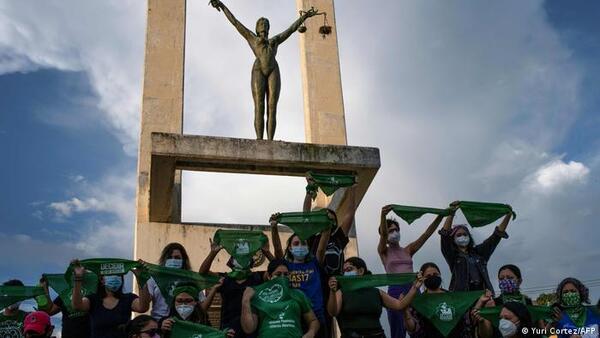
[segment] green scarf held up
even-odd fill
[[[309,170],[308,177],[314,181],[314,184],[318,187],[328,196],[332,195],[337,189],[344,187],[350,187],[356,183],[356,176],[348,174],[344,175],[337,174],[317,173]],[[308,186],[306,190],[310,190]]]
[[[416,296],[411,306],[433,324],[443,336],[447,337],[471,306],[476,302],[483,293],[483,291],[467,291],[465,292],[424,293]]]
[[[46,294],[43,288],[38,286],[0,286],[0,309],[3,309],[9,306],[18,302]]]
[[[47,280],[48,284],[59,296],[66,308],[66,312],[69,313],[69,317],[76,317],[84,315],[86,313],[74,311],[71,301],[72,299],[72,288],[67,281],[64,274],[43,274],[43,278]],[[87,296],[91,294],[96,293],[98,281],[98,277],[94,273],[88,272],[84,274],[84,278],[81,289],[82,296]]]
[[[460,201],[457,208],[461,209],[468,223],[473,227],[481,227],[494,222],[509,213],[511,213],[513,220],[516,218],[516,214],[510,205],[497,203],[476,202],[468,201]]]
[[[226,230],[218,229],[214,236],[213,242],[224,247],[227,252],[230,254],[241,267],[233,270],[249,270],[252,266],[254,255],[269,241],[262,231],[234,230]]]
[[[314,235],[335,227],[336,223],[334,219],[330,218],[327,209],[322,209],[315,211],[306,213],[300,212],[291,212],[278,214],[277,223],[290,227],[301,240],[306,240]]]
[[[396,273],[394,274],[378,274],[372,275],[350,276],[338,276],[336,277],[339,287],[343,291],[351,291],[366,288],[395,285],[401,285],[414,282],[416,278],[417,273]]]
[[[173,338],[226,338],[226,332],[208,326],[187,321],[180,320],[176,318],[172,318],[174,322],[171,330],[170,337]]]
[[[211,287],[219,283],[220,277],[214,275],[202,274],[178,268],[172,268],[146,263],[145,268],[140,277],[145,283],[151,276],[159,288],[161,293],[167,304],[171,304],[173,300],[173,293],[176,287],[185,284],[193,285],[199,290],[203,290]]]
[[[124,275],[135,268],[144,268],[139,262],[135,261],[117,258],[94,258],[92,259],[87,259],[79,261],[80,265],[89,271],[100,277],[107,275]],[[72,279],[74,267],[71,264],[65,273],[65,278],[70,285],[72,285]],[[139,287],[143,287],[146,282],[136,278]]]
[[[441,209],[424,207],[420,207],[399,205],[392,205],[392,211],[402,219],[409,224],[411,223],[425,214],[429,213],[438,215],[443,216],[448,216],[450,213],[449,209]]]
[[[526,307],[531,315],[532,321],[534,324],[540,320],[552,320],[553,308],[548,306],[539,306],[527,305]],[[498,327],[499,321],[499,316],[503,306],[496,306],[494,307],[486,307],[482,308],[479,312],[482,317],[487,320],[491,322],[494,327]]]

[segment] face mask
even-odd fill
[[[174,268],[182,268],[183,264],[183,260],[181,259],[166,259],[165,263],[165,267]]]
[[[503,337],[509,337],[513,335],[517,332],[517,326],[511,321],[503,318],[499,320],[499,322],[498,329]]]
[[[300,260],[305,258],[308,254],[308,250],[307,246],[304,246],[303,245],[299,246],[291,247],[291,252],[294,258]]]
[[[116,292],[117,291],[121,288],[122,284],[122,280],[120,276],[112,275],[108,276],[104,276],[104,282],[106,289],[112,292]]]
[[[393,231],[388,234],[388,242],[391,243],[398,243],[400,240],[400,233],[397,231]]]
[[[8,306],[8,309],[13,311],[18,310],[21,304],[21,302],[17,302]]]
[[[358,274],[356,270],[349,270],[351,271],[346,271],[344,272],[344,276],[357,276]]]
[[[581,304],[580,296],[578,292],[570,292],[566,293],[563,293],[561,299],[561,303],[566,307],[573,307],[577,306]]]
[[[192,314],[194,310],[194,306],[192,305],[177,305],[176,308],[177,313],[181,316],[181,318],[185,320]]]
[[[456,237],[454,240],[457,245],[461,247],[465,247],[469,245],[470,241],[470,240],[469,236],[465,235],[463,235]]]
[[[519,287],[516,281],[512,279],[501,279],[503,280],[499,280],[499,288],[503,294],[511,294],[515,293],[519,291]]]
[[[430,276],[424,280],[424,284],[427,289],[432,290],[438,290],[441,285],[442,280],[440,276]]]

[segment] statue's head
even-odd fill
[[[270,25],[269,20],[266,18],[262,17],[257,20],[256,27],[256,32],[257,36],[267,38],[268,36]]]

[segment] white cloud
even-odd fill
[[[554,160],[538,169],[533,175],[531,185],[531,189],[547,192],[559,189],[567,185],[584,183],[588,177],[591,170],[582,163],[573,161],[566,163],[561,160]]]

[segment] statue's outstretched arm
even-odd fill
[[[279,43],[281,43],[288,39],[301,25],[306,19],[313,16],[317,14],[317,10],[311,8],[309,11],[303,13],[298,20],[297,20],[287,29],[273,38],[275,40]]]
[[[249,42],[253,38],[257,36],[250,30],[237,20],[234,16],[224,4],[219,0],[211,0],[210,4],[218,10],[222,10],[227,18],[234,26],[243,37]]]

